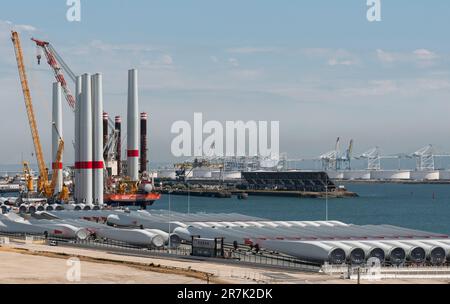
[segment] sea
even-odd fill
[[[358,193],[359,197],[353,198],[331,199],[317,199],[274,197],[251,196],[246,200],[240,200],[235,197],[227,199],[209,198],[187,196],[165,195],[148,209],[169,210],[185,213],[238,213],[273,220],[285,220],[306,221],[335,220],[350,224],[366,225],[373,224],[386,224],[450,235],[450,184],[408,184],[344,183],[343,185],[350,191]],[[14,195],[0,194],[6,197]]]
[[[386,224],[450,235],[450,185],[440,184],[351,184],[344,184],[349,191],[355,192],[360,196],[355,198],[328,199],[282,198],[251,196],[246,200],[240,200],[236,198],[226,199],[165,195],[149,209],[168,209],[179,212],[192,213],[202,212],[209,213],[237,213],[274,220],[318,221],[327,219],[340,221],[350,224],[366,225],[371,224]]]

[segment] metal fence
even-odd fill
[[[229,251],[230,257],[244,263],[257,264],[275,267],[280,268],[287,268],[299,270],[309,272],[316,272],[320,271],[320,266],[312,264],[292,258],[280,256],[275,256],[265,253],[257,253],[253,251],[239,251],[233,250]]]
[[[344,279],[359,280],[373,280],[398,279],[450,279],[450,266],[403,266],[399,267],[393,266],[390,267],[386,266],[366,266],[362,265],[357,267],[353,266],[335,265],[323,265],[321,272],[330,275],[341,275]]]
[[[10,233],[0,232],[0,238],[8,238],[10,242],[16,242],[30,244],[43,244],[53,246],[60,246],[99,250],[112,252],[122,254],[150,257],[159,257],[187,258],[207,260],[236,264],[243,264],[276,268],[282,268],[292,270],[307,272],[319,272],[320,266],[310,264],[296,259],[263,252],[256,253],[255,251],[250,251],[242,249],[235,250],[233,247],[229,246],[224,247],[224,258],[213,258],[193,257],[191,244],[183,243],[175,248],[168,248],[167,246],[159,248],[147,248],[136,246],[123,242],[101,239],[74,240],[51,236],[47,237],[43,235]]]

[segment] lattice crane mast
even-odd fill
[[[20,41],[19,34],[13,30],[11,37],[14,47],[21,84],[27,113],[28,119],[33,141],[41,180],[48,181],[48,172],[45,163],[41,144],[39,135],[34,111],[31,96],[25,67],[24,65],[23,52]]]
[[[76,75],[70,68],[52,45],[50,42],[40,40],[33,38],[31,40],[36,43],[37,49],[38,50],[37,57],[38,64],[40,64],[42,59],[42,52],[46,56],[47,62],[53,71],[56,79],[62,86],[65,98],[73,112],[75,112],[76,100],[72,94],[64,75],[64,71],[68,75],[75,84],[76,82]],[[115,128],[115,122],[110,118],[108,118],[108,125],[111,132],[104,149],[105,154],[111,159],[115,158],[116,150],[118,142],[119,136],[118,132]]]

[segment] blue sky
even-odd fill
[[[32,150],[32,146],[8,32],[13,25],[21,31],[42,140],[49,156],[51,73],[46,65],[36,66],[34,60],[35,50],[28,38],[32,36],[50,40],[76,72],[103,72],[105,81],[105,109],[113,115],[126,113],[126,70],[134,66],[140,70],[141,110],[150,113],[151,156],[154,161],[170,161],[171,124],[178,119],[192,121],[194,110],[203,112],[206,120],[280,120],[281,149],[293,158],[316,156],[332,148],[336,137],[340,136],[345,142],[355,138],[355,150],[362,152],[378,144],[386,153],[411,152],[431,142],[443,151],[450,151],[450,143],[448,139],[450,104],[450,44],[448,32],[450,25],[450,2],[443,0],[426,1],[382,0],[382,22],[369,23],[366,18],[366,0],[326,1],[271,1],[267,0],[225,1],[198,0],[184,1],[154,1],[82,0],[82,23],[68,23],[65,17],[67,7],[64,0],[2,1],[0,13],[0,112],[9,114],[2,118],[0,137],[7,144],[0,154],[0,163],[16,163],[20,161],[19,151],[24,151],[26,159]],[[64,131],[69,138],[73,135],[72,116],[66,108]],[[66,161],[71,162],[73,152],[67,150]]]

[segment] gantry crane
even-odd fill
[[[340,137],[338,137],[336,141],[335,148],[335,150],[326,153],[320,156],[319,157],[319,158],[322,162],[322,166],[324,171],[338,170],[338,159],[340,155]]]
[[[47,62],[52,69],[56,79],[61,85],[66,99],[73,112],[75,112],[76,100],[72,94],[64,75],[64,72],[68,74],[71,80],[76,84],[76,75],[70,68],[52,45],[50,42],[40,40],[33,38],[31,40],[36,43],[37,49],[38,50],[37,57],[38,64],[41,64],[42,52],[44,53],[47,60]],[[104,148],[104,155],[107,155],[109,160],[117,159],[116,151],[119,138],[119,132],[115,128],[115,122],[110,118],[108,118],[108,125],[110,130],[110,134]]]
[[[13,30],[11,37],[14,47],[21,84],[28,118],[36,155],[36,157],[39,169],[39,180],[38,191],[44,194],[47,198],[51,198],[53,196],[56,182],[55,174],[53,174],[52,181],[49,181],[48,174],[48,168],[46,168],[41,144],[38,130],[28,82],[23,56],[23,52],[20,41],[19,34]],[[64,143],[62,139],[60,139],[57,156],[57,160],[61,161],[64,147]]]

